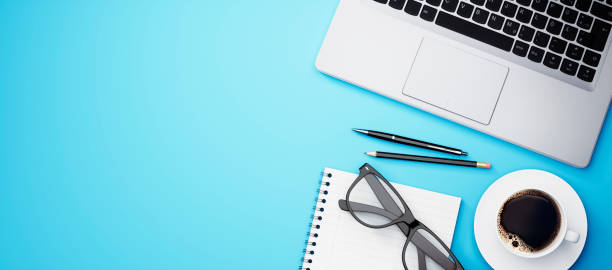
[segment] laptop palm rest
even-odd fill
[[[432,39],[424,38],[418,52],[403,89],[403,94],[486,125],[490,122],[494,110],[508,73],[507,67]]]

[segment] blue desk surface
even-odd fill
[[[577,169],[321,74],[314,67],[315,58],[337,5],[338,0],[286,1],[1,1],[0,6],[0,124],[0,269],[296,269],[299,264],[319,175],[324,166],[355,172],[362,163],[369,162],[389,178],[405,184],[462,197],[462,201],[452,248],[470,270],[488,268],[477,248],[473,231],[473,216],[480,196],[495,179],[509,172],[527,168],[545,169],[566,179],[580,195],[587,210],[590,231],[584,252],[574,267],[591,270],[607,259],[612,239],[610,201],[612,186],[612,131],[610,123],[604,125],[591,166],[586,169]],[[493,169],[487,170],[372,159],[362,152],[383,150],[423,154],[432,153],[359,136],[350,130],[355,127],[388,131],[460,147],[476,159],[494,163]]]

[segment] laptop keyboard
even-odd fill
[[[540,0],[372,0],[398,10],[403,10],[406,14],[419,17],[424,20],[513,54],[517,57],[522,57],[587,82],[592,82],[604,51],[612,26],[612,0],[562,0],[558,1]]]

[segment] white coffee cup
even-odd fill
[[[545,248],[535,251],[525,252],[513,247],[510,242],[503,238],[498,231],[497,235],[499,242],[510,252],[518,256],[526,258],[538,258],[549,254],[555,250],[565,241],[572,243],[576,243],[580,239],[580,234],[568,228],[567,215],[564,206],[554,197],[545,191],[537,189],[530,189],[532,190],[536,190],[545,194],[554,201],[558,208],[560,216],[560,223],[558,232],[555,237]],[[524,189],[514,193],[509,197],[503,200],[497,208],[499,213],[506,202],[511,196],[529,189]],[[496,215],[495,220],[495,224],[498,225],[498,218]]]

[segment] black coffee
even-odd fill
[[[518,192],[509,197],[500,210],[498,214],[498,230],[503,239],[509,244],[517,250],[524,252],[535,252],[545,248],[553,241],[559,232],[561,220],[561,215],[558,207],[552,198],[547,194],[541,191],[531,189]]]

